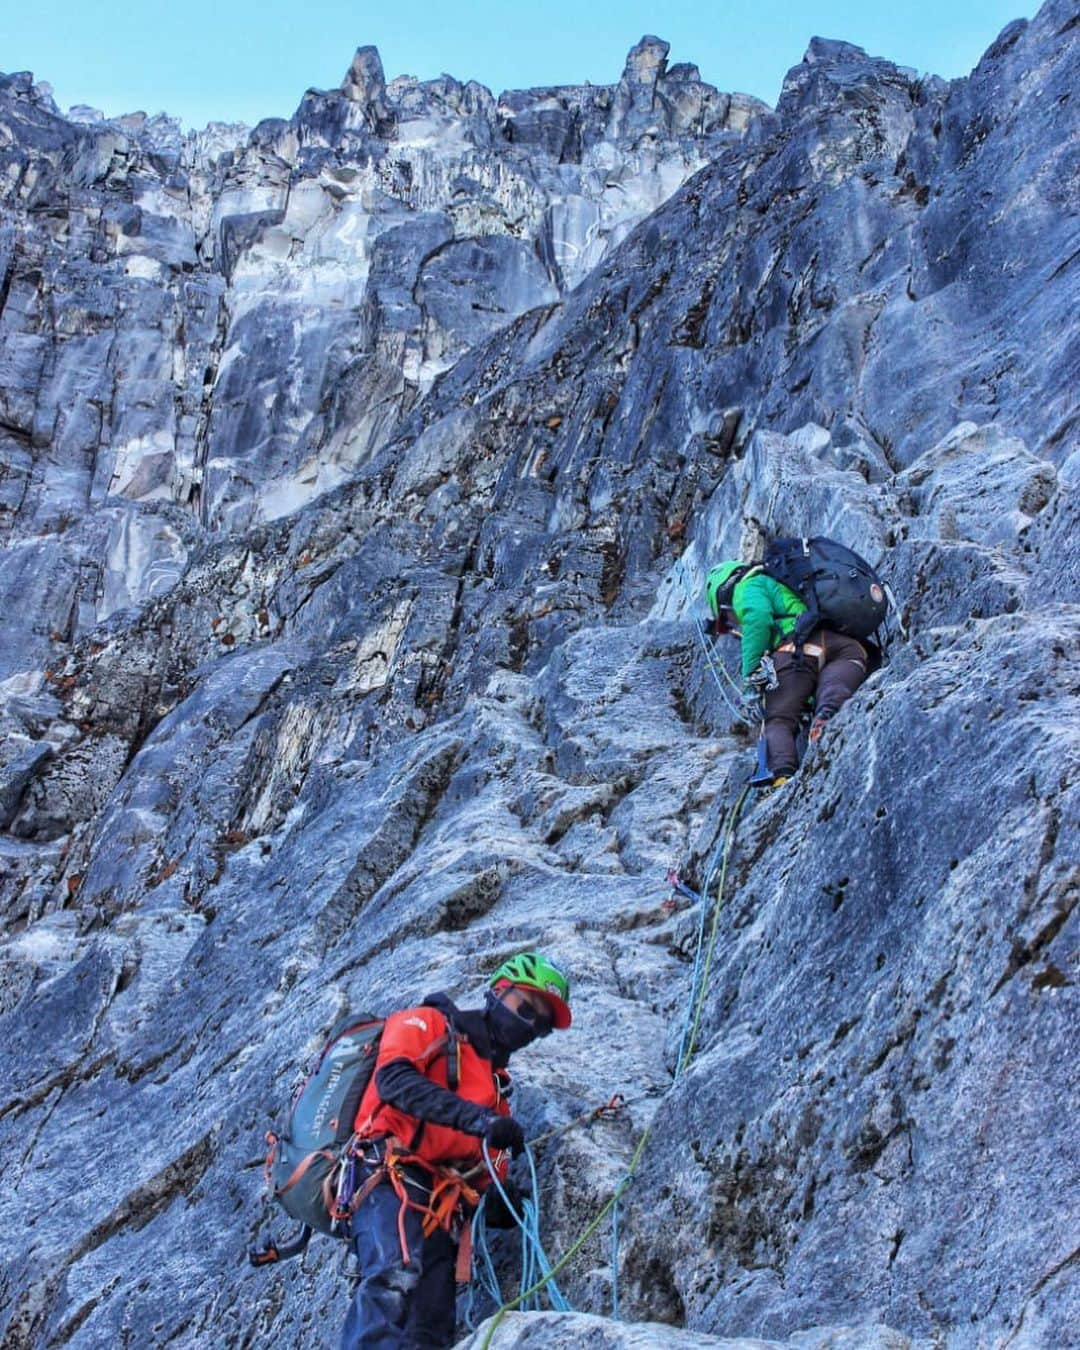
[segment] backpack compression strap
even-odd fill
[[[249,1263],[256,1268],[294,1258],[305,1251],[313,1232],[311,1226],[303,1225],[296,1238],[290,1242],[281,1244],[275,1243],[271,1237],[263,1247],[252,1245],[248,1250]]]

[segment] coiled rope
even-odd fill
[[[530,1174],[531,1196],[522,1198],[520,1214],[513,1204],[493,1164],[488,1147],[485,1141],[482,1148],[485,1163],[493,1185],[521,1232],[521,1264],[520,1287],[523,1291],[521,1307],[526,1311],[540,1311],[539,1292],[546,1289],[552,1310],[568,1313],[574,1309],[555,1283],[551,1263],[544,1251],[540,1235],[540,1213],[538,1181],[531,1149],[527,1146],[525,1152]],[[487,1199],[486,1193],[472,1218],[472,1238],[474,1258],[473,1280],[497,1304],[501,1302],[502,1296],[488,1242],[485,1210]],[[469,1330],[475,1330],[473,1288],[471,1284],[465,1316]]]

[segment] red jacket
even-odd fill
[[[431,1165],[450,1165],[464,1172],[478,1164],[483,1167],[480,1136],[425,1120],[381,1100],[376,1083],[380,1068],[396,1060],[406,1060],[435,1084],[448,1089],[447,1035],[449,1027],[447,1016],[436,1007],[426,1005],[392,1013],[386,1020],[372,1077],[360,1102],[354,1128],[360,1138],[394,1137],[407,1149]],[[510,1079],[506,1069],[495,1069],[490,1061],[481,1055],[462,1031],[457,1030],[458,1078],[455,1094],[463,1100],[503,1115],[510,1115],[507,1093]]]

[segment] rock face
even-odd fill
[[[198,535],[285,515],[343,480],[385,442],[441,370],[525,311],[553,304],[722,145],[735,142],[766,105],[712,89],[687,66],[666,70],[667,44],[650,37],[632,52],[619,85],[532,90],[495,97],[475,82],[386,80],[375,48],[359,49],[339,91],[309,91],[292,119],[264,121],[254,131],[217,125],[187,137],[166,117],[67,121],[28,74],[0,78],[0,524],[37,544],[35,622],[25,641],[56,631],[69,637],[176,584]],[[14,592],[27,594],[23,559],[5,560]]]
[[[812,1329],[782,1342],[743,1338],[730,1339],[677,1330],[658,1324],[620,1324],[583,1314],[511,1314],[499,1325],[489,1343],[493,1350],[533,1347],[537,1350],[662,1350],[799,1350],[910,1350],[911,1341],[884,1327],[868,1325],[846,1328]],[[480,1350],[488,1333],[486,1324],[474,1337],[462,1343],[461,1350]]]
[[[8,1163],[0,1204],[0,1327],[6,1344],[334,1345],[348,1289],[330,1241],[279,1272],[248,1271],[242,1251],[257,1229],[261,1137],[303,1061],[345,1006],[387,1009],[441,987],[467,1000],[510,952],[543,945],[571,969],[575,1026],[520,1055],[516,1110],[535,1136],[622,1092],[626,1110],[538,1149],[548,1252],[565,1251],[612,1192],[646,1129],[643,1163],[620,1212],[620,1326],[597,1319],[515,1318],[495,1344],[673,1345],[729,1337],[805,1346],[1066,1345],[1076,1320],[1077,663],[1077,256],[1076,7],[1051,0],[1033,21],[1009,26],[969,78],[946,85],[819,39],[789,76],[775,113],[717,93],[646,37],[616,86],[492,95],[477,85],[385,79],[375,52],[361,48],[338,91],[307,94],[293,120],[184,136],[166,119],[64,119],[30,77],[9,76],[0,92],[0,446],[5,531],[0,721],[0,1146]],[[753,757],[695,642],[704,568],[774,533],[836,534],[883,568],[911,627],[788,787],[743,807],[735,832],[693,1059],[675,1081],[697,936],[716,895],[715,850]],[[611,1308],[611,1253],[593,1238],[559,1278],[584,1314]],[[664,876],[673,863],[707,902],[672,914]]]

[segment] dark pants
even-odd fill
[[[802,712],[812,696],[815,701],[815,714],[834,714],[851,696],[867,676],[867,654],[862,645],[854,639],[826,630],[817,630],[808,640],[810,646],[824,646],[824,660],[805,653],[799,663],[792,652],[777,651],[772,656],[780,686],[765,696],[765,730],[769,769],[777,776],[794,774],[798,764],[795,740]]]
[[[392,1186],[385,1182],[375,1186],[352,1220],[353,1244],[362,1277],[351,1304],[342,1335],[341,1350],[436,1350],[453,1344],[455,1325],[455,1272],[456,1244],[449,1234],[439,1228],[427,1239],[421,1233],[422,1213],[406,1208],[404,1222],[410,1261],[404,1265],[399,1232],[400,1201]]]

